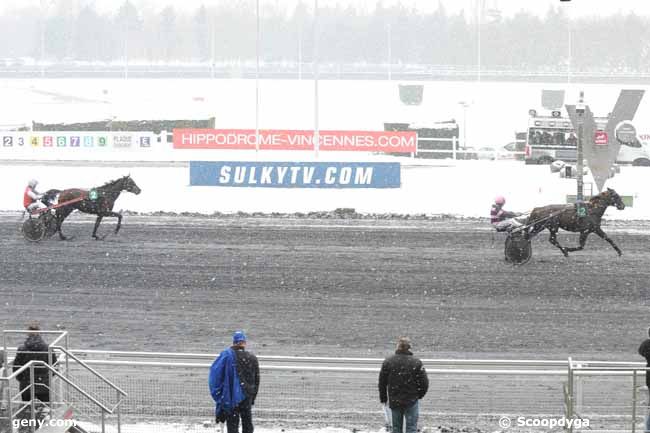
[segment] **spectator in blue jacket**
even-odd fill
[[[233,335],[233,343],[231,347],[223,351],[215,360],[210,368],[209,381],[209,388],[216,405],[215,410],[216,422],[226,422],[228,433],[238,433],[240,418],[242,426],[242,433],[253,433],[254,429],[252,421],[252,408],[258,393],[260,380],[258,360],[255,355],[245,350],[247,341],[244,331],[236,331]]]

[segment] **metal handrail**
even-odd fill
[[[573,360],[574,364],[581,366],[593,366],[597,365],[608,366],[633,366],[646,365],[646,362],[628,361],[581,361]]]
[[[575,406],[576,402],[574,380],[576,377],[601,376],[632,376],[632,394],[631,417],[631,431],[634,433],[636,430],[637,407],[637,379],[639,372],[645,371],[647,375],[650,374],[650,367],[641,362],[594,361],[576,361],[569,358],[568,380],[566,385],[565,396],[565,411],[567,418],[576,417],[580,417],[576,410]],[[571,426],[568,431],[572,433],[573,429]]]
[[[16,377],[13,377],[31,366],[45,367],[54,375],[60,378],[67,384],[71,386],[103,410],[109,414],[113,414],[113,410],[107,407],[92,396],[87,392],[71,381],[62,374],[52,367],[46,363],[42,361],[38,360],[31,360],[26,364],[13,373],[11,376],[5,377],[0,378],[0,381],[8,381]]]
[[[572,368],[577,371],[646,371],[650,370],[650,367],[644,366],[603,366],[599,367],[595,366],[591,367],[592,366],[576,366]]]
[[[67,337],[67,331],[58,331],[61,332],[61,335],[54,339],[50,344],[51,347],[56,346],[59,341]],[[55,332],[57,331],[53,331],[51,332]]]
[[[492,375],[566,375],[566,370],[532,369],[472,369],[446,368],[426,368],[427,374],[461,374]],[[341,372],[350,373],[355,372],[378,373],[381,367],[364,367],[303,365],[273,365],[261,363],[259,366],[260,370],[273,371],[304,371],[327,372]],[[210,367],[210,363],[189,363],[169,362],[135,361],[97,360],[89,360],[85,363],[96,365],[146,367],[172,367],[190,369],[206,369]]]
[[[82,366],[94,375],[107,384],[123,396],[127,396],[128,394],[115,384],[100,373],[95,370],[89,366],[86,362],[81,360],[69,351],[59,346],[50,346],[53,348],[60,350],[68,356],[75,360],[78,364]]]
[[[10,348],[7,345],[7,335],[10,334],[59,334],[59,336],[55,338],[53,344],[54,344],[64,338],[67,346],[68,340],[68,332],[59,330],[22,330],[10,329],[8,330],[2,330],[2,345],[4,350],[2,352],[3,361],[4,365],[8,365],[9,361],[8,352]],[[48,362],[51,363],[52,359],[51,354],[52,350],[48,345]],[[49,377],[51,381],[51,373],[48,372]],[[6,371],[2,373],[6,375]],[[17,347],[15,350],[17,351]]]
[[[22,334],[29,333],[50,334],[67,334],[67,331],[53,330],[13,330],[9,329],[11,330],[2,330],[3,334]]]
[[[483,365],[506,366],[534,366],[567,367],[567,360],[533,360],[483,359],[425,358],[421,358],[422,364],[441,365]],[[211,353],[155,352],[119,351],[97,350],[85,350],[75,349],[68,351],[78,356],[89,355],[101,355],[111,357],[156,358],[189,359],[198,359],[213,360],[219,353],[209,354]],[[352,357],[348,358],[271,355],[256,355],[259,361],[292,363],[292,362],[309,364],[314,363],[351,364],[380,364],[385,360],[381,358],[360,358]]]
[[[29,368],[33,363],[40,363],[46,365],[47,365],[45,362],[37,360],[32,360],[25,364],[16,370],[12,372],[9,376],[1,377],[0,376],[0,380],[7,380],[16,379],[17,375],[18,375]]]
[[[64,351],[80,363],[125,365],[132,361],[91,359],[95,356],[103,356],[117,358],[142,358],[190,360],[214,360],[219,353],[169,352],[151,352],[72,349]],[[514,359],[464,359],[442,358],[421,358],[422,363],[426,365],[479,366],[492,366],[505,368],[510,366],[539,368],[568,367],[568,359],[540,360]],[[364,365],[373,364],[381,365],[383,358],[337,357],[321,357],[270,355],[257,355],[258,360],[262,363],[270,363],[327,364]],[[583,361],[571,360],[573,370],[588,369],[604,370],[608,368],[618,368],[624,370],[631,368],[644,371],[650,367],[645,367],[645,362],[623,361]],[[170,365],[179,364],[192,366],[192,362],[174,363],[167,363],[160,361],[144,361],[141,365]]]

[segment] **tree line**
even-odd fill
[[[372,10],[366,11],[340,6],[319,8],[315,27],[313,3],[302,1],[289,11],[276,4],[263,4],[260,13],[260,56],[263,62],[311,63],[316,55],[320,63],[341,64],[386,64],[425,65],[473,68],[480,62],[482,68],[561,71],[570,68],[575,71],[604,70],[646,72],[650,70],[650,19],[632,14],[570,20],[560,7],[551,7],[543,18],[523,12],[504,18],[495,11],[486,11],[479,20],[472,11],[449,14],[441,4],[433,13],[424,13],[402,5],[382,6],[381,2]],[[224,63],[254,61],[256,57],[257,25],[255,0],[224,0],[217,6],[200,6],[193,10],[179,9],[170,6],[157,10],[145,7],[138,9],[130,0],[126,0],[112,13],[97,11],[91,3],[79,8],[71,7],[73,0],[56,0],[48,7],[22,7],[4,11],[0,18],[0,58],[8,59],[25,57],[50,62],[83,61],[167,63],[180,62]]]

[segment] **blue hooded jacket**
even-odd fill
[[[237,360],[234,349],[230,348],[223,351],[215,360],[210,368],[208,382],[211,395],[216,404],[215,411],[215,415],[217,419],[225,420],[225,416],[232,414],[234,410],[246,397],[241,385],[240,379],[237,372],[236,366]]]

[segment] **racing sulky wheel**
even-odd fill
[[[42,220],[39,218],[30,217],[24,221],[22,225],[22,233],[26,240],[34,242],[40,241],[44,237],[46,232],[46,228]]]
[[[522,231],[509,233],[506,239],[504,252],[506,261],[513,264],[519,265],[527,263],[530,259],[532,255],[532,248],[530,240],[525,235]]]

